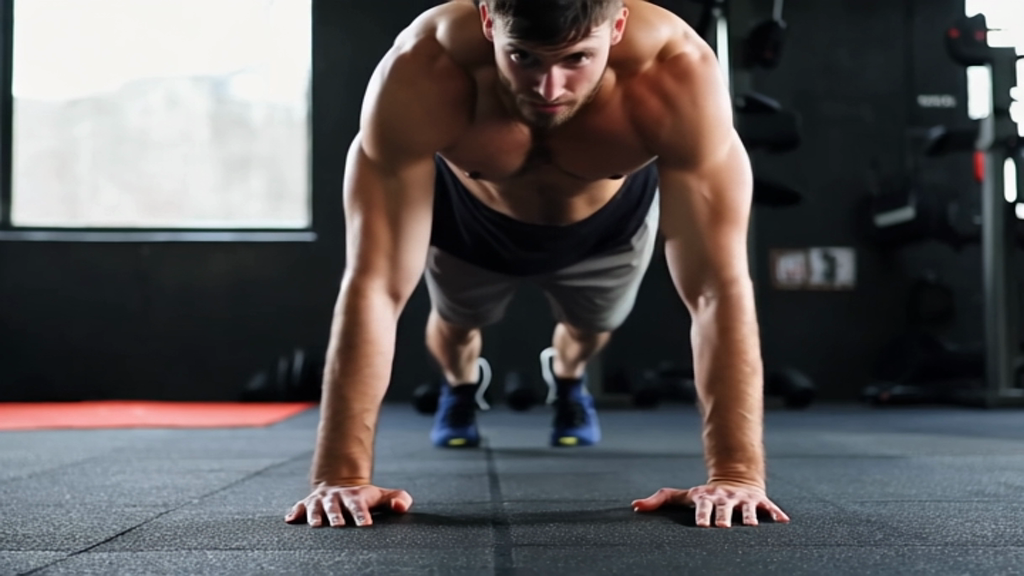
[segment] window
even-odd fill
[[[18,227],[96,229],[302,229],[311,225],[309,162],[309,95],[311,60],[311,0],[14,0],[12,72],[11,225]]]
[[[965,6],[968,17],[981,13],[985,14],[988,26],[992,30],[989,34],[989,44],[998,47],[1016,47],[1018,54],[1024,54],[1024,3],[1017,0],[966,0]],[[988,116],[991,112],[990,92],[991,88],[991,79],[988,69],[984,67],[970,67],[968,71],[968,100],[969,112],[972,119],[980,119]],[[1014,96],[1017,101],[1011,109],[1011,115],[1020,128],[1020,134],[1024,135],[1024,91],[1020,84],[1024,79],[1024,60],[1019,60],[1017,69],[1018,83]]]

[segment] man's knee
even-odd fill
[[[444,318],[436,309],[432,309],[428,323],[428,330],[431,329],[437,332],[445,341],[453,343],[460,343],[467,342],[480,333],[481,327],[473,324],[460,323]]]
[[[565,321],[560,322],[560,324],[571,339],[579,343],[584,344],[600,343],[610,338],[613,330],[611,329],[605,329],[601,326],[592,326],[582,327],[576,326]]]

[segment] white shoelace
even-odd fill
[[[485,393],[491,382],[492,376],[492,371],[489,362],[481,356],[478,360],[478,365],[481,371],[481,378],[479,387],[475,395],[475,399],[478,406],[481,410],[489,410],[491,407],[484,397]]]
[[[546,400],[546,404],[553,404],[557,397],[557,386],[555,376],[552,367],[555,351],[552,346],[541,351],[540,358],[543,378],[548,387],[548,395]]]
[[[540,358],[543,378],[548,387],[548,395],[546,400],[546,404],[554,404],[557,399],[557,388],[556,377],[553,371],[553,360],[556,353],[552,346],[541,351]],[[590,392],[585,385],[581,390],[583,394],[589,395]]]

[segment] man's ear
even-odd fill
[[[620,13],[613,22],[611,44],[614,45],[620,42],[623,37],[629,13],[628,8],[623,7]]]
[[[479,11],[484,35],[489,41],[494,42],[494,37],[493,31],[494,23],[486,2],[481,0],[479,3]]]

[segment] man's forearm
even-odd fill
[[[314,485],[323,482],[333,485],[357,485],[370,483],[372,479],[375,434],[380,407],[390,380],[394,351],[398,309],[394,302],[381,290],[348,286],[340,296],[333,321],[325,368],[321,406],[321,417],[311,476]]]
[[[703,421],[703,437],[709,481],[726,481],[765,486],[765,460],[763,442],[763,368],[760,352],[760,342],[752,286],[749,282],[742,282],[712,296],[704,296],[693,316],[692,338],[697,389]]]

